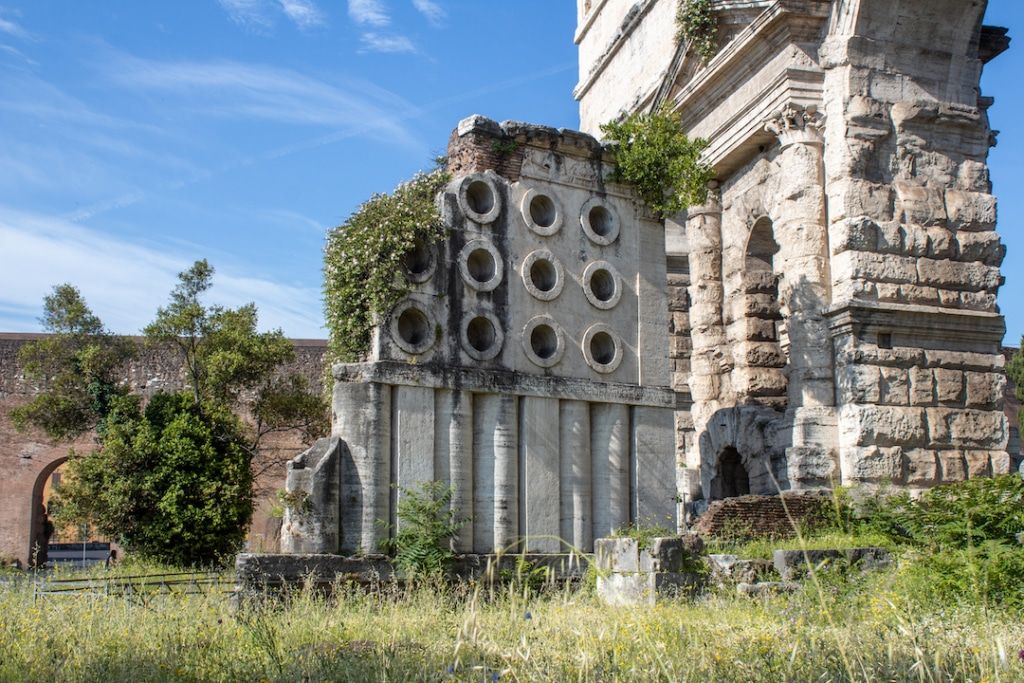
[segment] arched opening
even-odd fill
[[[746,495],[750,493],[749,473],[743,464],[741,455],[734,447],[727,447],[719,457],[715,476],[712,482],[712,498],[719,499]]]
[[[46,465],[36,478],[32,491],[30,533],[28,554],[29,564],[36,566],[43,566],[48,560],[48,548],[54,529],[48,515],[48,507],[53,489],[59,482],[61,475],[60,469],[67,461],[67,457],[57,459]]]
[[[763,272],[774,273],[774,257],[780,249],[774,238],[772,221],[765,216],[756,221],[751,231],[747,244],[745,262],[745,269],[747,273]]]

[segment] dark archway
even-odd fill
[[[28,554],[30,565],[41,566],[47,562],[47,551],[52,528],[48,519],[46,507],[44,503],[44,491],[48,481],[57,469],[67,461],[67,457],[62,457],[54,460],[46,465],[36,478],[32,491],[29,553]]]
[[[743,464],[741,455],[735,448],[727,447],[720,455],[715,476],[712,482],[712,498],[720,499],[750,494],[749,473]]]

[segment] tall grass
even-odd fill
[[[0,586],[0,680],[21,681],[261,681],[483,681],[487,680],[663,681],[1024,681],[1024,662],[1017,657],[1024,644],[1024,626],[1018,613],[966,604],[925,607],[908,598],[898,570],[886,573],[843,579],[825,576],[793,595],[761,600],[739,598],[722,590],[692,601],[667,602],[653,607],[607,608],[588,592],[569,588],[538,591],[516,581],[504,586],[423,584],[413,588],[388,587],[376,593],[340,586],[331,599],[307,590],[233,611],[228,597],[212,591],[191,596],[156,596],[145,602],[114,596],[65,596],[34,599],[29,583]]]

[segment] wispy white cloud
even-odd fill
[[[301,29],[307,29],[324,25],[326,22],[325,16],[317,5],[311,0],[278,0],[282,11],[295,25]]]
[[[350,16],[356,23],[379,27],[387,26],[390,22],[390,17],[380,0],[348,0],[348,11]]]
[[[43,298],[56,283],[69,282],[79,287],[94,309],[112,330],[121,333],[135,333],[148,323],[157,306],[164,303],[178,273],[205,254],[185,253],[185,249],[166,243],[139,243],[121,239],[53,217],[0,206],[0,241],[4,246],[5,267],[0,270],[0,330],[38,330],[30,312],[38,314]],[[295,337],[323,337],[320,295],[318,289],[282,284],[239,269],[221,268],[215,277],[211,299],[228,306],[236,306],[253,301],[258,306],[262,329],[282,328],[287,335]]]
[[[271,27],[273,22],[267,11],[266,3],[262,0],[216,0],[228,15],[233,22],[247,29],[258,31],[262,31]]]
[[[432,0],[412,0],[415,8],[434,25],[440,25],[446,17],[446,12],[440,5]]]
[[[416,47],[409,38],[401,35],[385,35],[372,32],[367,32],[361,36],[363,51],[368,51],[386,53],[416,53]]]
[[[19,50],[10,45],[0,44],[0,52],[2,52],[28,64],[33,66],[37,66],[38,62],[30,58]]]
[[[32,35],[14,20],[0,16],[0,33],[6,34],[19,39],[27,40],[32,38]]]
[[[383,135],[399,143],[415,141],[416,137],[408,126],[401,122],[402,114],[416,109],[395,94],[366,82],[352,80],[335,85],[306,76],[296,71],[268,66],[228,61],[204,62],[165,62],[143,59],[118,53],[109,69],[112,78],[120,85],[174,93],[178,98],[169,104],[181,110],[207,115],[264,120],[290,124],[338,127],[355,126],[371,134]]]

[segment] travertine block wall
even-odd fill
[[[629,11],[580,0],[580,106],[582,127],[591,132],[621,111],[646,110],[666,101],[680,113],[685,132],[710,140],[706,158],[717,170],[707,203],[669,221],[686,234],[667,245],[669,262],[686,262],[689,271],[686,324],[673,327],[672,363],[687,353],[688,379],[674,377],[674,386],[690,390],[677,415],[677,449],[685,468],[679,479],[680,496],[692,501],[742,494],[825,487],[834,483],[894,483],[911,489],[1010,470],[1008,419],[1003,415],[1004,363],[1000,348],[1004,325],[995,302],[1004,250],[995,229],[996,213],[986,161],[993,138],[985,113],[993,100],[979,95],[980,68],[1007,47],[1005,30],[980,26],[986,3],[955,0],[767,0],[714,3],[720,50],[707,65],[678,45],[655,18],[678,4],[673,0],[637,1]]]
[[[677,499],[673,409],[676,397],[670,386],[664,229],[635,199],[628,188],[610,182],[610,156],[595,139],[580,133],[472,117],[460,123],[449,144],[450,169],[455,177],[438,200],[449,234],[439,245],[422,245],[407,260],[406,275],[414,289],[378,324],[369,361],[334,367],[334,434],[346,445],[340,468],[340,552],[376,551],[398,523],[397,510],[403,492],[431,479],[451,485],[456,514],[467,519],[455,549],[483,554],[524,544],[531,552],[556,552],[569,546],[590,551],[594,539],[630,523],[677,525]]]

